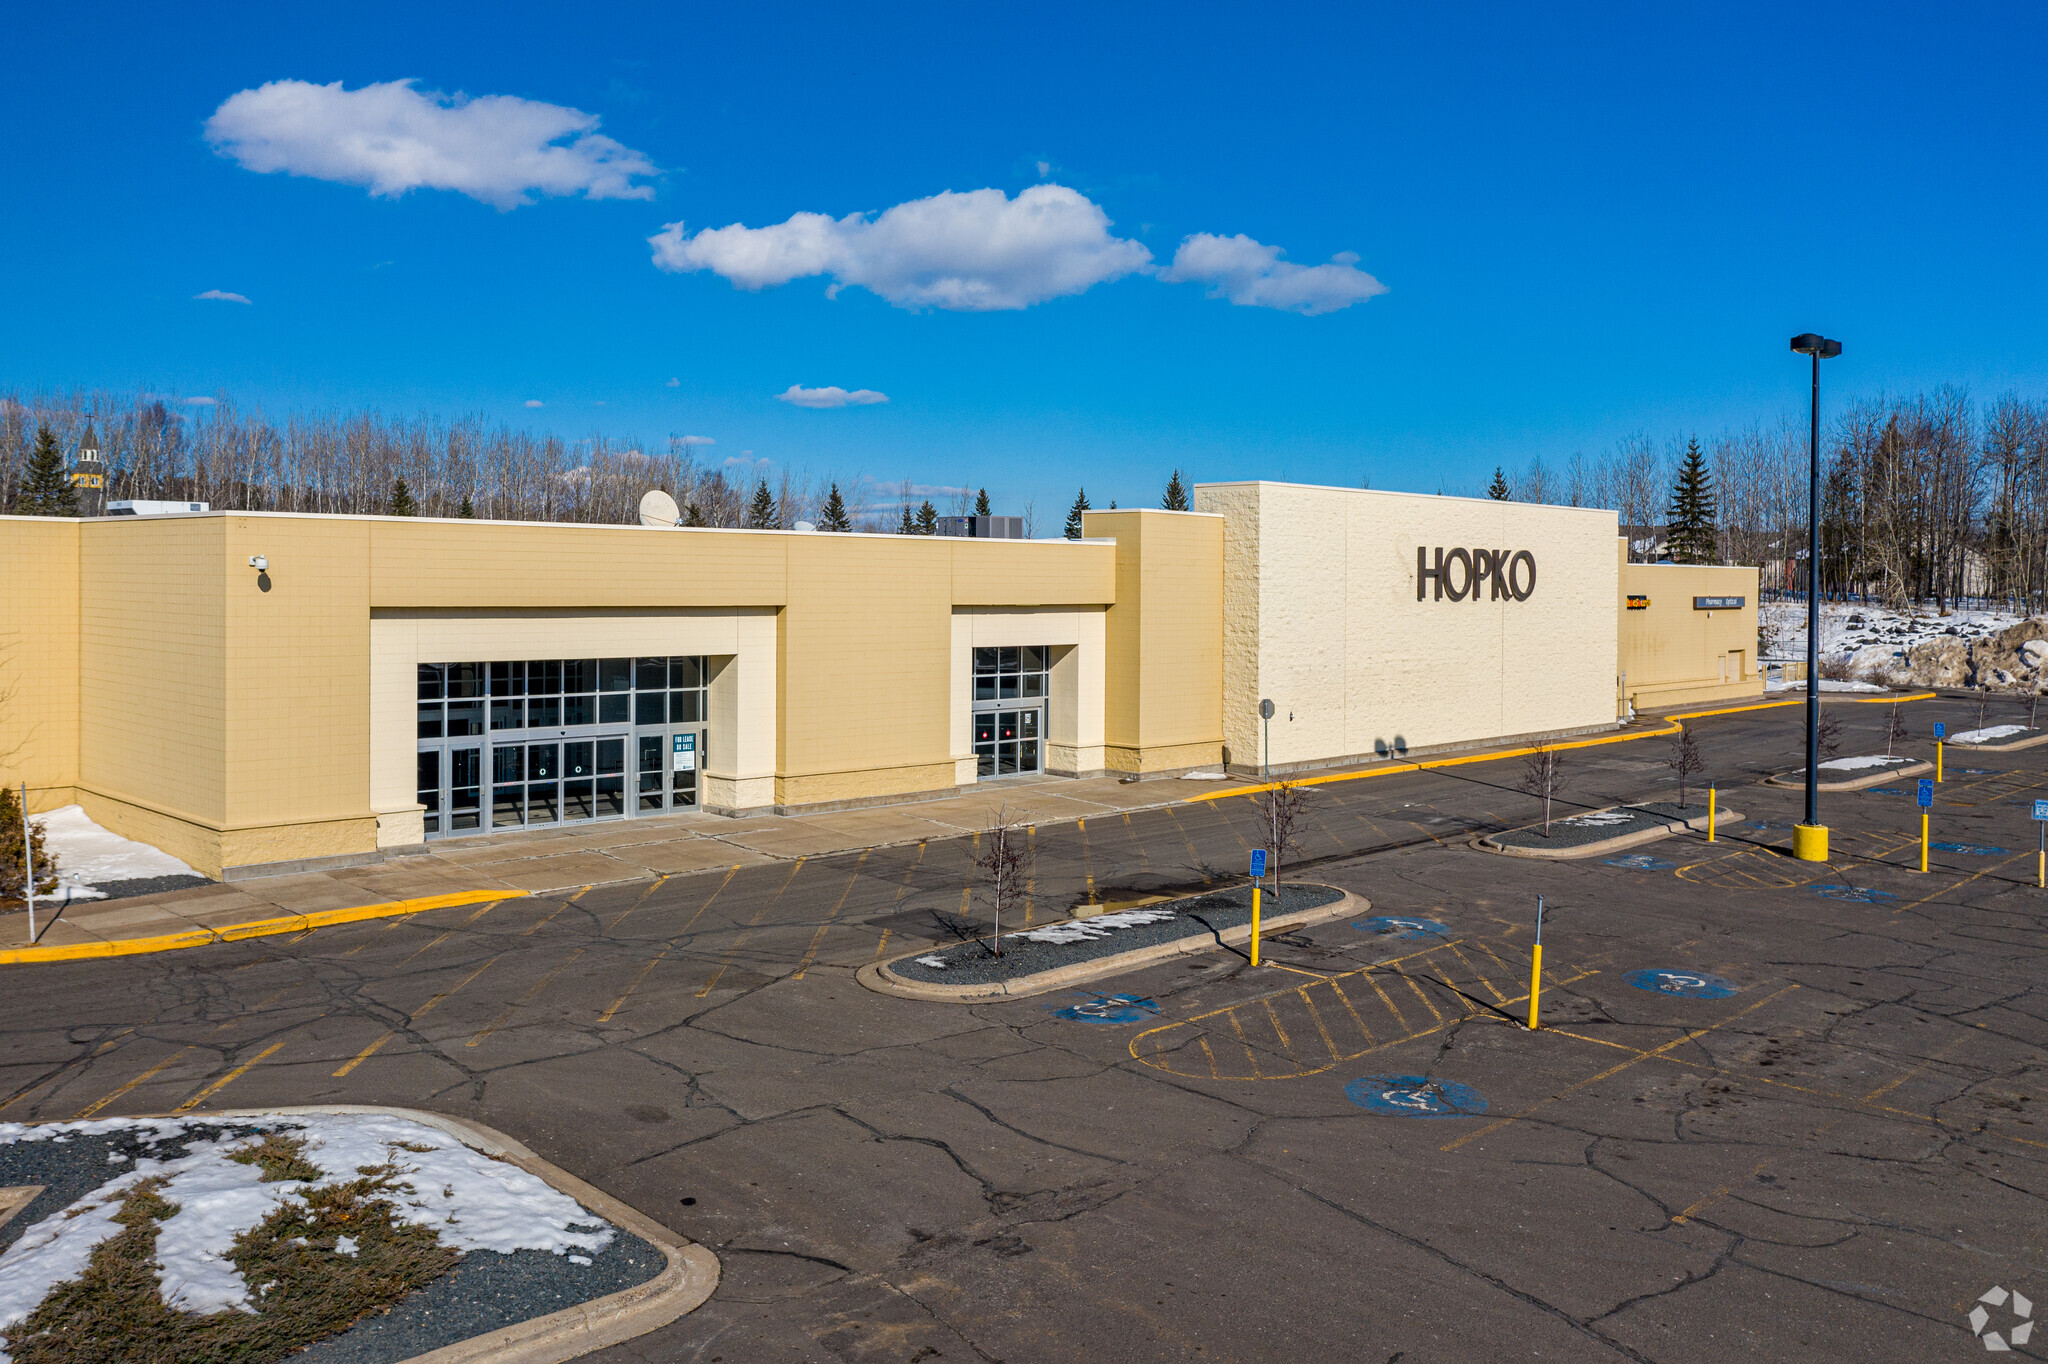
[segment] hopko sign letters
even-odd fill
[[[1526,601],[1536,588],[1537,568],[1533,554],[1526,550],[1515,551],[1475,548],[1431,549],[1417,546],[1416,600],[1426,600],[1433,585],[1435,600],[1479,600],[1482,586],[1490,587],[1489,600]]]

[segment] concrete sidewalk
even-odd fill
[[[358,867],[240,880],[145,896],[38,907],[39,947],[62,947],[171,937],[345,909],[399,904],[427,898],[497,890],[509,895],[563,890],[962,836],[985,828],[1002,809],[1014,823],[1059,823],[1175,804],[1237,783],[1168,779],[1126,784],[1112,777],[1077,780],[1046,777],[992,781],[947,798],[814,814],[733,818],[695,813],[439,841],[426,852]],[[26,914],[0,915],[0,952],[29,947]]]

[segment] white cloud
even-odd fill
[[[672,223],[650,241],[656,266],[670,272],[712,271],[744,289],[759,290],[802,277],[828,275],[835,279],[830,294],[849,284],[867,288],[898,307],[980,311],[1019,309],[1150,268],[1151,254],[1141,243],[1112,236],[1108,217],[1099,206],[1070,188],[1044,183],[1024,189],[1013,200],[994,188],[957,193],[951,191],[894,206],[873,219],[861,212],[837,219],[819,213],[797,213],[782,224],[754,229],[738,224],[686,234],[683,223]]]
[[[214,289],[210,289],[193,296],[194,300],[207,300],[233,302],[246,305],[251,303],[250,299],[242,294]]]
[[[524,402],[525,407],[531,409],[540,408],[544,406],[543,400],[533,399],[529,399]]]
[[[838,386],[807,389],[793,383],[788,390],[775,396],[777,400],[799,407],[814,409],[839,408],[851,405],[870,405],[888,403],[888,395],[873,390],[861,389],[850,391]]]
[[[192,396],[182,399],[183,403],[190,406],[214,406],[217,402],[216,398],[209,396]]]
[[[679,377],[673,377],[666,381],[665,387],[675,388],[680,386],[680,382]]]
[[[1312,316],[1337,310],[1388,291],[1375,277],[1354,267],[1358,257],[1350,252],[1339,253],[1327,264],[1306,266],[1282,260],[1283,249],[1262,244],[1240,233],[1228,238],[1200,232],[1184,239],[1170,266],[1157,276],[1164,282],[1196,282],[1210,285],[1209,296],[1227,298],[1235,305],[1265,307]]]
[[[687,447],[714,446],[717,442],[712,438],[696,435],[685,435],[678,438],[676,443]]]
[[[416,90],[411,79],[370,84],[353,91],[296,80],[278,80],[229,96],[207,121],[204,133],[216,152],[253,171],[286,173],[367,187],[373,195],[396,197],[416,188],[450,189],[504,210],[532,201],[533,194],[609,199],[652,199],[654,189],[636,181],[659,171],[647,156],[596,132],[600,118],[573,108],[510,96],[469,97]]]

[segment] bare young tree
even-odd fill
[[[1913,737],[1900,709],[1899,703],[1895,701],[1889,713],[1886,728],[1886,757],[1893,756],[1895,746]]]
[[[1841,738],[1841,724],[1839,718],[1831,712],[1823,710],[1817,724],[1818,748],[1826,757],[1833,757],[1839,754]]]
[[[1264,791],[1258,798],[1265,841],[1275,886],[1279,885],[1282,862],[1288,853],[1302,851],[1300,825],[1308,806],[1310,790],[1296,782],[1282,781]]]
[[[1669,754],[1664,765],[1677,773],[1680,784],[1680,808],[1686,807],[1690,779],[1707,769],[1707,764],[1691,729],[1682,725],[1677,734],[1673,736]]]
[[[1520,788],[1541,801],[1543,814],[1543,833],[1546,838],[1550,836],[1553,800],[1562,790],[1566,783],[1563,756],[1559,751],[1547,745],[1540,745],[1525,760]]]
[[[1031,856],[1027,830],[1007,819],[1007,805],[1000,807],[982,833],[980,841],[981,852],[974,864],[980,872],[994,917],[994,954],[1000,958],[1001,920],[1006,909],[1012,909],[1022,899]]]

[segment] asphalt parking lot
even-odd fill
[[[1748,817],[1713,843],[1688,834],[1607,858],[1551,863],[1480,853],[1469,838],[1535,817],[1515,760],[1319,785],[1296,875],[1369,897],[1373,914],[1282,936],[1259,969],[1222,950],[1065,994],[965,1007],[877,996],[853,980],[860,965],[947,937],[975,915],[968,840],[939,841],[546,895],[158,956],[7,970],[0,1119],[16,1121],[326,1102],[409,1104],[484,1121],[718,1253],[725,1277],[703,1308],[603,1360],[1550,1359],[1961,1359],[1983,1353],[1966,1314],[1995,1285],[2048,1304],[2048,937],[2029,804],[2048,795],[2048,748],[1951,760],[1933,817],[1932,871],[1920,875],[1912,785],[1822,797],[1835,860],[1816,866],[1785,857],[1801,793],[1757,784],[1800,761],[1796,705],[1695,721],[1722,802]],[[1032,922],[1063,918],[1074,903],[1189,890],[1239,874],[1257,831],[1251,800],[1228,796],[1033,831]],[[1672,794],[1664,739],[1574,750],[1566,797],[1576,809]],[[1521,1028],[1536,896],[1546,902],[1544,1030]],[[1882,706],[1843,704],[1844,753],[1882,751]],[[1975,724],[1974,702],[1908,704],[1913,729]]]

